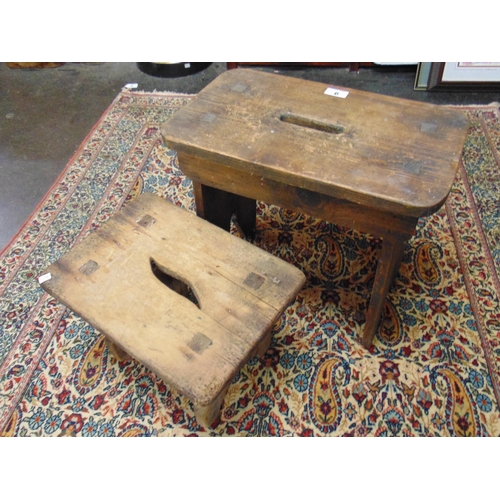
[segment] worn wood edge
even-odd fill
[[[243,188],[236,172],[229,168],[206,161],[204,165],[204,173],[213,171],[224,175],[224,181],[219,181],[215,175],[211,177],[210,186],[220,189],[225,189],[236,194],[241,194],[269,204],[277,205],[283,208],[306,214],[314,217],[381,237],[396,231],[413,234],[418,218],[414,217],[397,215],[375,208],[366,207],[360,204],[303,189],[293,186],[288,186],[280,182],[267,180],[265,184],[256,176],[246,177]],[[207,182],[207,178],[199,176],[198,169],[192,169],[192,165],[199,160],[197,158],[181,156],[180,168],[185,170],[187,176],[197,183]],[[304,195],[300,204],[290,202],[289,198],[293,189]],[[307,204],[305,199],[309,196],[318,203]],[[369,214],[371,221],[367,223],[363,218],[365,212]],[[233,188],[231,184],[238,184],[238,188]],[[325,204],[329,206],[325,213]]]
[[[368,194],[355,190],[350,187],[338,185],[334,186],[303,176],[291,176],[284,179],[281,169],[269,169],[265,179],[285,185],[314,192],[374,209],[387,211],[387,212],[403,216],[420,218],[432,214],[442,206],[446,200],[448,193],[445,188],[435,203],[423,205],[410,202],[404,203],[394,197]],[[201,160],[227,167],[243,173],[249,173],[257,177],[261,175],[258,171],[263,168],[267,169],[267,165],[260,163],[255,163],[245,160],[212,152],[203,152],[203,155],[196,157]],[[164,137],[165,144],[179,156],[187,156],[195,157],[190,147],[188,147]],[[454,180],[458,169],[459,159],[458,157],[453,166],[454,175],[449,178]],[[189,177],[187,168],[179,158],[180,169]],[[198,182],[203,184],[203,180],[199,177]],[[451,188],[453,182],[446,185]]]
[[[362,202],[367,206],[380,207],[373,204],[374,194],[366,195],[361,192],[353,190],[350,185],[338,185],[333,187],[329,184],[322,183],[321,180],[310,178],[306,176],[295,176],[288,177],[283,169],[274,168],[270,169],[262,162],[258,163],[216,152],[202,151],[199,156],[202,159],[225,165],[235,169],[260,175],[259,172],[263,169],[268,170],[266,177],[275,181],[317,192],[356,203]],[[452,182],[448,185],[443,187],[437,194],[435,202],[422,204],[416,203],[410,200],[403,204],[400,199],[383,194],[378,194],[375,198],[383,202],[382,206],[388,210],[395,213],[417,217],[427,216],[439,209],[445,201]],[[468,120],[463,112],[451,107],[387,96],[380,94],[375,94],[379,100],[386,100],[393,103],[404,103],[413,107],[427,106],[428,108],[452,115],[463,122],[464,130],[461,143],[465,141],[467,130],[466,124]],[[168,133],[168,121],[160,127],[165,144],[178,153],[191,154],[196,145],[185,146],[177,142],[176,138]],[[201,91],[195,99],[203,99],[205,92],[209,94],[211,85],[216,85],[215,81],[224,78],[231,78],[222,74]],[[250,79],[254,76],[262,77],[262,72],[248,69],[237,69],[227,73],[249,72]],[[278,77],[296,80],[300,80],[303,85],[317,86],[321,82],[315,82],[284,75]],[[345,89],[356,94],[362,95],[369,99],[373,98],[374,93],[355,89]],[[450,163],[450,170],[455,173],[451,177],[455,177],[461,155],[457,154],[456,160]],[[233,76],[230,81],[237,80]]]
[[[211,392],[201,395],[189,391],[182,387],[170,376],[161,376],[165,381],[193,402],[202,406],[210,404],[239,371],[255,350],[245,339],[238,339],[247,345],[246,351],[237,364],[230,363],[232,368],[229,375],[225,377],[224,382],[214,385]],[[90,324],[104,335],[105,339],[114,346],[130,355],[139,362],[155,373],[160,373],[157,367],[143,358],[139,359],[135,357],[131,350],[118,339],[108,333],[105,327],[98,320],[90,319],[85,312],[71,307],[82,319]],[[73,249],[72,249],[56,261],[48,266],[42,274],[53,272],[55,276],[61,272],[67,272],[64,267],[64,260]],[[50,280],[40,284],[42,288],[65,306],[70,307],[53,286],[54,281]],[[301,280],[292,294],[294,298],[302,287],[305,281],[305,275],[297,268],[275,257],[283,264],[300,273]],[[87,235],[86,239],[99,232],[101,228],[109,226],[115,219],[124,216],[122,211],[115,214],[99,228]],[[250,245],[247,247],[261,252],[269,258],[268,253],[230,234],[230,236],[238,244]],[[278,318],[289,304],[285,304],[281,310],[275,310],[275,314],[270,326],[271,330]],[[220,327],[225,329],[229,334],[234,335],[232,331],[218,323]],[[171,208],[179,210],[183,209],[170,203]],[[261,342],[268,334],[264,331],[261,336]],[[151,196],[167,201],[156,195],[149,194],[145,196]],[[184,211],[188,215],[198,219],[194,214]],[[223,230],[221,234],[227,235]]]
[[[210,93],[212,87],[219,85],[222,80],[227,80],[231,81],[241,78],[240,74],[245,74],[262,78],[262,75],[270,75],[289,80],[300,81],[305,85],[309,87],[318,87],[322,86],[326,88],[333,86],[337,89],[344,90],[354,94],[358,94],[368,98],[370,98],[374,95],[388,102],[403,102],[413,107],[418,106],[421,104],[429,109],[443,106],[438,104],[423,102],[401,97],[390,96],[385,94],[381,94],[365,90],[348,87],[331,83],[320,82],[313,80],[308,80],[289,75],[282,74],[276,75],[268,72],[247,68],[236,68],[220,74],[199,92],[197,97],[205,93]]]
[[[41,285],[44,290],[75,313],[82,319],[103,335],[106,339],[106,343],[110,342],[115,348],[118,347],[118,353],[123,351],[137,362],[141,364],[161,378],[166,383],[188,399],[194,404],[201,406],[206,406],[212,403],[217,397],[227,384],[227,381],[231,381],[236,375],[243,365],[248,361],[249,357],[245,355],[245,361],[240,364],[230,364],[231,368],[228,373],[223,382],[213,383],[200,389],[200,393],[194,392],[190,390],[190,386],[185,387],[173,376],[163,374],[161,369],[149,359],[145,357],[140,359],[134,355],[134,349],[131,349],[121,341],[122,339],[117,338],[108,332],[106,326],[99,321],[91,318],[83,311],[79,308],[71,308],[65,300],[58,293],[54,291],[45,283]],[[246,352],[251,353],[250,345]],[[112,350],[112,355],[116,352]]]

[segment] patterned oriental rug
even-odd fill
[[[163,146],[159,127],[193,96],[122,91],[89,135],[38,208],[0,257],[0,435],[9,436],[500,436],[500,126],[498,105],[461,108],[470,118],[470,129],[456,181],[446,204],[434,215],[421,220],[407,247],[399,275],[391,290],[382,324],[371,350],[365,350],[359,343],[380,245],[377,238],[259,202],[256,245],[302,269],[308,278],[305,286],[274,327],[272,345],[264,356],[251,359],[233,381],[226,396],[220,419],[209,429],[198,425],[189,402],[136,361],[118,362],[108,352],[100,333],[40,289],[37,279],[43,269],[141,192],[155,192],[187,210],[194,211],[192,184],[179,169],[175,153]]]

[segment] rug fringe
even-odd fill
[[[500,106],[500,102],[494,101],[489,104],[471,104],[453,105],[449,105],[450,107],[467,108],[479,108],[492,107],[499,108]]]
[[[146,95],[163,95],[167,96],[192,97],[198,95],[195,93],[192,94],[188,93],[182,93],[170,91],[158,91],[155,89],[151,91],[141,90],[132,90],[124,86],[121,90],[122,93],[133,94],[138,94],[143,96]]]

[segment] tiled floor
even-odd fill
[[[57,178],[78,147],[123,86],[129,83],[138,83],[138,89],[148,91],[169,91],[194,94],[198,92],[217,76],[226,70],[226,64],[219,62],[196,74],[177,78],[160,78],[147,75],[138,70],[136,63],[68,63],[57,68],[34,70],[11,69],[4,63],[0,63],[0,251],[8,244]],[[457,93],[414,91],[416,66],[362,68],[356,73],[342,67],[317,67],[287,68],[266,66],[253,69],[283,73],[296,77],[411,99],[441,104],[486,104],[500,100],[499,93]]]

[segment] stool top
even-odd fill
[[[52,277],[40,285],[49,293],[78,314],[120,347],[197,404],[205,406],[213,400],[238,372],[274,324],[277,318],[295,297],[305,282],[303,273],[290,264],[186,211],[155,195],[143,193],[45,270]],[[198,301],[199,306],[170,288],[158,276],[158,269],[164,278],[172,277],[188,285]]]
[[[280,182],[401,215],[417,217],[431,213],[442,205],[453,183],[468,126],[467,118],[461,111],[431,104],[407,100],[254,70],[236,69],[221,74],[162,126],[162,133],[166,144],[172,149]],[[343,98],[331,94],[338,93],[348,94]]]

